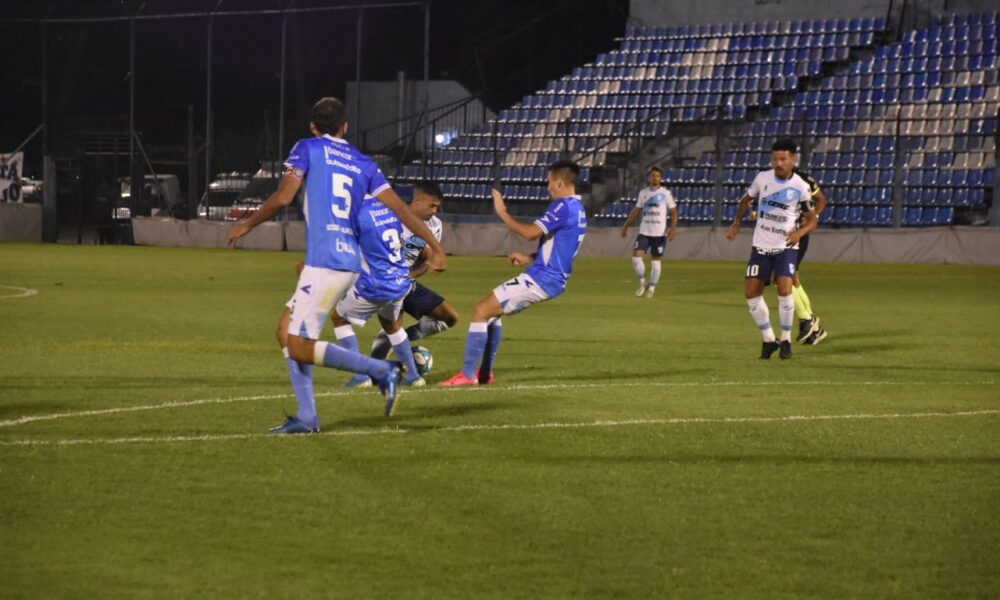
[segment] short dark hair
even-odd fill
[[[655,165],[651,167],[648,170],[647,174],[650,173],[655,172],[653,171],[660,173],[661,177],[663,175],[663,171],[657,166]]]
[[[574,187],[576,186],[580,170],[579,164],[567,159],[554,162],[548,167],[548,171],[560,179],[565,183]]]
[[[435,182],[430,180],[423,180],[415,183],[414,186],[415,191],[419,191],[443,201],[444,199],[443,192],[439,185]]]
[[[339,99],[332,97],[324,97],[315,103],[312,108],[310,114],[310,120],[315,125],[317,130],[322,134],[336,135],[341,129],[346,119],[346,110],[344,104]]]
[[[792,154],[796,154],[798,150],[797,144],[791,138],[781,138],[772,144],[771,152],[782,151],[786,151]]]

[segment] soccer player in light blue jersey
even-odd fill
[[[447,267],[443,249],[421,220],[414,216],[389,185],[375,162],[343,139],[348,130],[343,103],[336,98],[322,98],[311,110],[310,129],[314,137],[303,139],[295,144],[285,164],[286,170],[278,188],[251,218],[233,225],[228,237],[230,246],[292,202],[305,182],[303,209],[306,221],[306,260],[294,294],[288,305],[287,345],[285,349],[290,378],[298,401],[298,412],[283,425],[272,429],[272,433],[306,433],[319,431],[320,424],[316,409],[311,365],[318,365],[347,371],[367,373],[377,381],[390,406],[395,403],[403,370],[396,364],[374,359],[321,340],[319,336],[329,312],[354,282],[361,267],[361,257],[352,221],[366,194],[376,198],[396,214],[416,234],[427,241],[430,254],[428,261],[432,270],[441,271]]]
[[[373,198],[368,198],[353,218],[362,255],[362,270],[360,276],[348,293],[339,301],[332,316],[338,344],[354,352],[358,351],[358,342],[352,325],[362,326],[376,313],[380,323],[398,357],[407,368],[407,376],[404,382],[408,385],[425,385],[417,371],[407,333],[402,327],[403,302],[411,288],[409,268],[403,255],[403,225],[392,211]],[[386,416],[392,416],[397,404],[389,401],[386,406]]]
[[[512,252],[507,256],[511,264],[519,266],[530,265],[524,272],[497,287],[474,307],[466,343],[465,358],[462,371],[438,385],[445,386],[470,386],[494,382],[493,369],[502,334],[501,316],[516,314],[534,304],[553,299],[563,293],[585,235],[587,222],[584,206],[575,189],[580,167],[572,161],[560,160],[548,167],[548,189],[553,200],[540,218],[530,224],[521,223],[508,213],[502,194],[497,190],[492,190],[495,211],[507,227],[526,240],[541,239],[537,255],[534,259],[522,253]]]

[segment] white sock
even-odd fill
[[[420,318],[418,322],[407,329],[409,335],[411,340],[416,340],[425,338],[442,332],[448,329],[447,323],[429,316],[425,316]]]
[[[636,275],[640,279],[640,283],[644,285],[645,283],[645,270],[644,259],[640,257],[632,257],[633,269]]]
[[[786,296],[779,296],[779,318],[781,326],[781,341],[791,341],[791,333],[795,317],[794,295],[790,295]]]
[[[775,336],[769,318],[769,311],[763,296],[759,296],[747,300],[751,316],[761,333],[765,342],[771,342],[775,341]]]
[[[344,325],[334,328],[335,337],[338,341],[355,335],[355,333],[352,326],[348,324],[349,325]]]
[[[650,287],[655,287],[658,283],[660,277],[661,271],[661,261],[657,260],[651,261],[649,284]]]

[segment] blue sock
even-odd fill
[[[370,358],[357,352],[353,352],[327,342],[316,341],[316,353],[323,366],[356,373],[364,373],[376,379],[381,379],[385,377],[391,367],[390,362]]]
[[[502,322],[500,318],[497,318],[489,324],[487,330],[487,343],[484,356],[478,372],[479,383],[487,383],[495,365],[495,359],[502,337]]]
[[[482,360],[487,343],[487,324],[483,323],[471,322],[469,328],[469,332],[467,338],[463,369],[462,371],[465,376],[471,379],[476,377],[479,364]]]
[[[337,339],[338,346],[352,352],[359,352],[359,346],[357,338],[351,325],[343,325],[334,329],[334,332]]]
[[[312,365],[298,362],[288,356],[288,350],[284,349],[290,380],[298,403],[297,418],[305,423],[317,428],[319,426],[315,403],[314,388],[312,376]]]
[[[419,378],[410,343],[406,331],[401,329],[394,334],[388,336],[388,340],[392,343],[392,347],[396,354],[407,370],[406,381],[410,382]]]

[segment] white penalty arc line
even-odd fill
[[[908,413],[817,415],[796,415],[769,417],[703,417],[619,420],[603,420],[588,422],[547,422],[531,424],[495,424],[447,426],[426,428],[386,428],[366,430],[346,430],[307,435],[274,435],[263,433],[227,434],[212,434],[189,436],[144,436],[116,438],[34,440],[0,441],[0,447],[21,446],[54,446],[142,444],[228,441],[234,440],[265,439],[285,440],[290,439],[312,439],[320,437],[342,437],[466,432],[601,428],[637,426],[704,424],[760,424],[790,422],[803,422],[894,419],[941,418],[975,416],[990,416],[1000,414],[1000,409],[986,409],[973,411]]]
[[[453,387],[441,387],[431,386],[423,388],[407,389],[406,394],[480,392],[558,390],[657,387],[735,387],[806,386],[834,386],[849,387],[942,385],[937,382],[907,382],[873,381],[850,382],[838,381],[784,381],[780,382],[738,381],[703,382],[634,382],[612,383],[544,384],[517,384],[505,386]],[[0,422],[0,429],[35,422],[80,417],[98,416],[122,413],[148,411],[204,405],[286,399],[293,398],[294,394],[274,394],[236,397],[220,397],[181,401],[171,401],[158,404],[120,407],[25,416]],[[316,393],[316,397],[331,397],[358,396],[359,390],[345,390],[341,391]],[[949,382],[950,386],[994,385],[994,380],[968,382]]]
[[[12,299],[32,296],[37,294],[38,290],[16,286],[6,285],[0,284],[0,288],[20,291],[20,293],[3,295],[0,295],[0,299]]]

